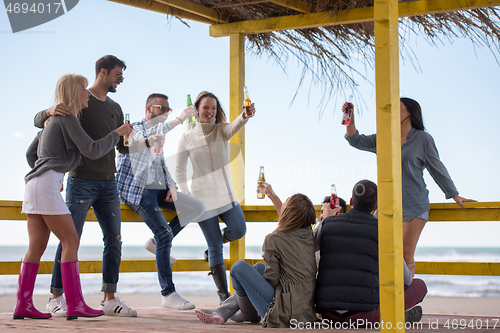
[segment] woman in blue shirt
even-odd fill
[[[409,98],[400,98],[401,126],[402,195],[403,211],[403,256],[413,275],[415,274],[415,265],[414,254],[419,237],[428,219],[430,208],[428,193],[423,176],[423,170],[427,169],[434,180],[445,194],[446,199],[452,198],[464,209],[463,202],[475,202],[475,200],[467,199],[460,196],[445,166],[441,161],[435,144],[431,135],[425,131],[422,119],[422,112],[419,103]],[[350,145],[356,148],[376,153],[376,134],[366,136],[360,135],[355,126],[353,117],[351,122],[346,128],[346,139]]]

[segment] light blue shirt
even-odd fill
[[[407,136],[407,141],[401,147],[402,173],[402,189],[403,221],[409,221],[417,217],[430,210],[430,205],[427,188],[423,176],[423,170],[426,168],[434,180],[444,193],[447,200],[459,194],[445,166],[441,161],[434,141],[431,135],[424,131],[412,128]],[[376,134],[366,136],[362,134],[361,136],[358,131],[351,137],[344,135],[350,145],[358,149],[376,153]]]

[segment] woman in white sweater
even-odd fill
[[[223,254],[223,243],[240,239],[246,234],[246,226],[244,216],[232,184],[230,167],[229,140],[242,129],[248,120],[247,113],[252,115],[255,111],[253,104],[230,123],[226,123],[226,116],[216,96],[208,92],[203,92],[198,95],[195,104],[199,119],[190,130],[183,134],[179,142],[176,173],[177,182],[183,192],[203,201],[206,207],[206,212],[199,219],[199,225],[205,237],[208,247],[208,260],[211,272],[218,290],[218,294],[221,302],[230,296],[227,285]],[[191,191],[187,185],[188,180],[186,172],[188,156],[191,161],[193,169]],[[221,234],[219,225],[219,217],[226,225]]]

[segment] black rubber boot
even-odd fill
[[[224,264],[220,264],[212,267],[210,267],[211,272],[208,274],[213,276],[213,278],[216,286],[218,290],[217,293],[220,299],[220,304],[222,304],[230,295],[228,288],[226,275],[225,266]]]
[[[256,310],[253,306],[248,297],[242,297],[238,296],[238,305],[240,310],[233,315],[230,319],[236,322],[244,322],[259,323],[261,320],[261,318]]]

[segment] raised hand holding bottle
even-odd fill
[[[350,124],[352,116],[353,116],[354,109],[353,100],[353,95],[350,95],[348,100],[343,106],[343,110],[342,108],[343,114],[342,120],[341,124],[346,126]]]
[[[250,99],[248,94],[248,90],[247,86],[244,86],[244,92],[245,98],[244,100],[245,116],[247,118],[253,117],[255,115],[254,111],[252,111],[250,110],[250,106],[252,103]]]

